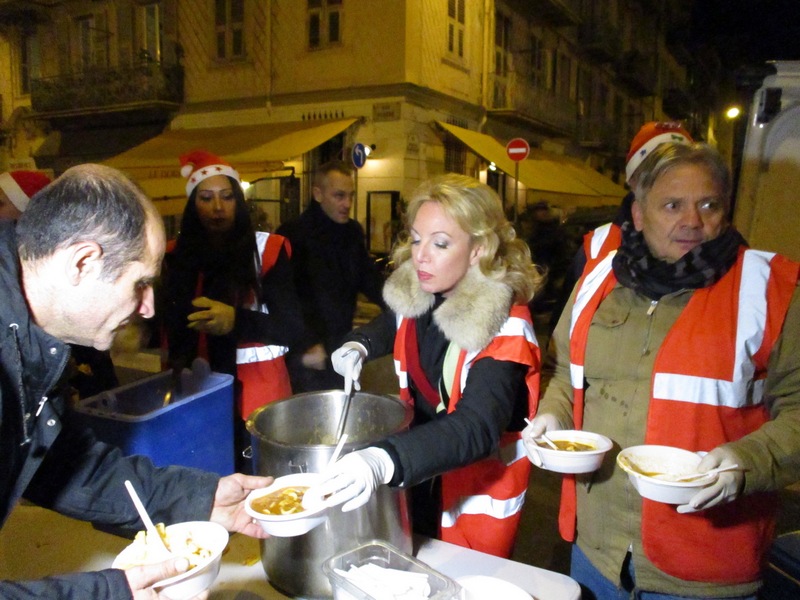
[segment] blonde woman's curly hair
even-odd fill
[[[493,189],[471,177],[452,173],[433,178],[421,184],[413,193],[408,203],[404,216],[405,228],[392,252],[392,259],[396,268],[411,258],[411,242],[409,231],[421,206],[428,201],[438,203],[447,215],[457,223],[459,227],[470,235],[472,247],[480,244],[485,249],[479,261],[479,268],[486,277],[505,283],[513,290],[515,303],[528,303],[543,283],[543,276],[538,267],[532,263],[529,247],[524,241],[518,238],[512,224],[506,217],[499,197]]]

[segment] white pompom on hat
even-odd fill
[[[0,174],[0,188],[5,194],[14,206],[21,212],[25,211],[32,196],[50,183],[51,181],[50,177],[39,171],[17,170]]]
[[[194,150],[180,156],[181,171],[181,175],[187,179],[186,190],[187,197],[189,197],[196,186],[205,179],[217,175],[223,175],[234,178],[237,182],[242,183],[238,173],[229,163],[218,156],[205,150]]]
[[[675,142],[685,144],[691,144],[694,140],[686,129],[678,122],[661,122],[651,121],[642,126],[633,139],[626,160],[626,181],[630,181],[636,170],[646,157],[661,144],[667,142]]]

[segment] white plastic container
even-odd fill
[[[330,581],[334,600],[377,600],[374,596],[355,585],[336,570],[347,571],[352,567],[362,567],[368,564],[373,564],[385,568],[426,575],[430,589],[428,600],[458,600],[461,596],[461,586],[452,579],[433,569],[424,563],[383,541],[373,540],[351,550],[335,555],[323,563],[323,571]]]

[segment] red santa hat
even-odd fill
[[[51,182],[51,179],[45,174],[38,171],[18,170],[0,174],[0,188],[5,194],[14,206],[21,212],[25,211],[32,196]]]
[[[205,150],[194,150],[180,156],[181,170],[181,175],[187,178],[186,191],[187,197],[190,196],[195,187],[204,179],[217,175],[223,175],[234,178],[237,182],[241,183],[240,177],[237,171],[228,163],[219,157]]]
[[[694,141],[688,131],[678,122],[654,122],[644,124],[633,139],[626,160],[626,180],[630,181],[636,170],[646,157],[661,144],[667,142],[675,142],[685,144],[690,144]]]

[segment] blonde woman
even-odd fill
[[[400,398],[414,406],[415,417],[411,429],[341,458],[310,495],[319,494],[331,505],[343,503],[345,512],[363,506],[380,483],[411,489],[414,528],[417,532],[497,555],[510,556],[531,468],[519,439],[525,418],[533,414],[538,395],[540,356],[527,305],[541,281],[526,244],[517,238],[513,227],[505,217],[500,200],[491,188],[469,177],[450,174],[423,183],[411,197],[406,214],[407,231],[393,252],[395,268],[384,288],[384,298],[389,309],[361,329],[354,330],[332,357],[335,370],[357,386],[363,362],[393,353],[400,384]]]

